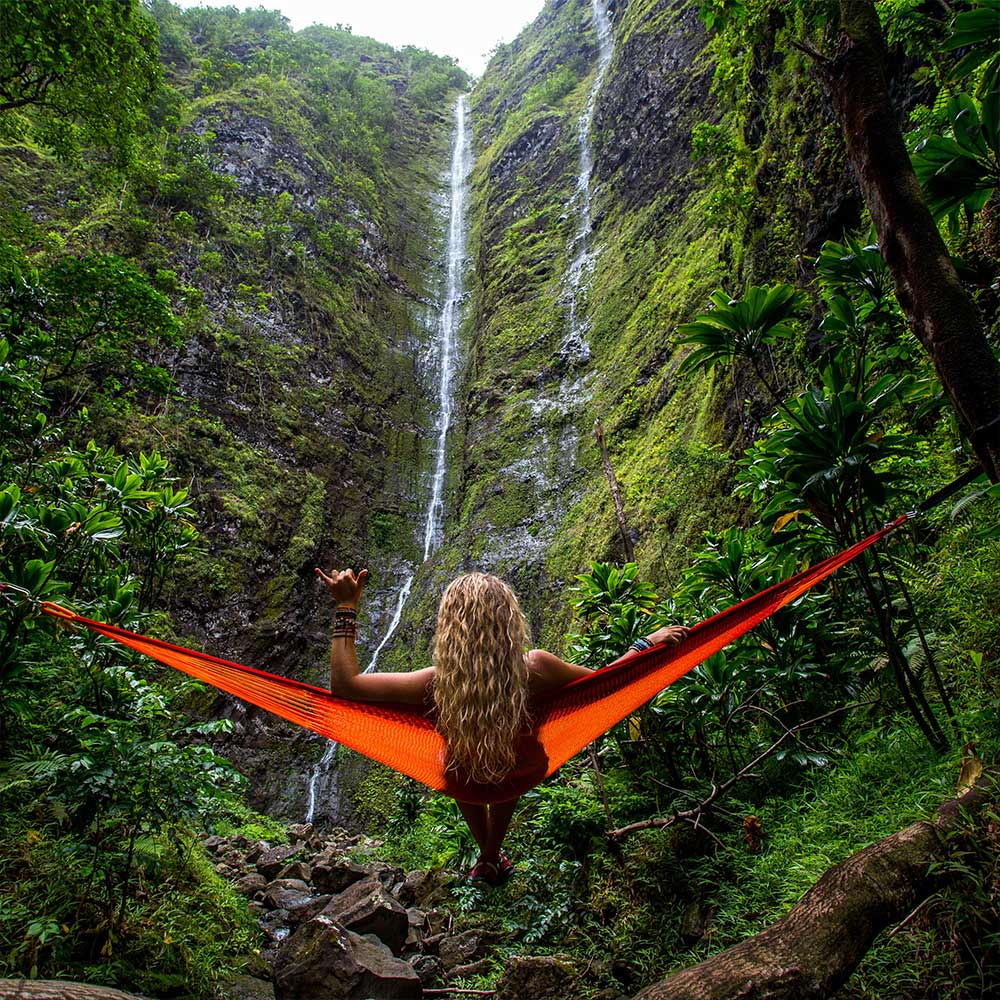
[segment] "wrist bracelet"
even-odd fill
[[[355,638],[357,631],[357,614],[356,609],[350,608],[341,608],[339,607],[335,609],[333,633],[332,634],[334,639],[341,638]]]
[[[650,649],[654,644],[648,638],[640,637],[631,643],[629,648],[641,652]]]

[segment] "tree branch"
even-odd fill
[[[620,840],[632,832],[643,829],[668,827],[679,821],[695,821],[722,795],[744,778],[751,777],[754,769],[771,755],[789,738],[830,718],[852,709],[872,704],[875,702],[862,702],[841,707],[787,729],[770,746],[719,786],[713,784],[711,793],[700,803],[690,809],[676,812],[670,816],[650,819],[636,822],[609,832],[608,836],[615,840]]]
[[[946,868],[965,838],[959,836],[973,821],[996,805],[999,788],[996,771],[980,778],[970,791],[941,805],[933,821],[920,821],[862,850],[827,871],[785,916],[758,934],[725,951],[644,990],[634,1000],[821,1000],[827,1000],[846,981],[882,930],[898,922],[911,920],[916,906],[955,877]]]

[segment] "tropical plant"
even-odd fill
[[[681,345],[691,345],[695,348],[684,360],[678,370],[680,374],[700,370],[710,370],[718,364],[731,364],[738,358],[749,362],[756,376],[775,402],[780,402],[782,395],[774,375],[773,358],[771,362],[772,374],[766,375],[761,359],[764,354],[770,355],[770,345],[794,333],[793,320],[804,304],[804,296],[790,285],[781,284],[769,287],[750,286],[741,299],[734,299],[721,289],[710,295],[712,309],[678,328]]]
[[[948,102],[946,116],[951,134],[926,138],[916,146],[913,156],[914,169],[924,189],[930,209],[936,218],[947,217],[954,233],[962,217],[969,219],[982,209],[1000,184],[1000,78],[993,74],[993,87],[985,92],[981,102],[966,93],[959,93]]]

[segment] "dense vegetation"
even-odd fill
[[[38,615],[38,600],[62,601],[94,617],[197,642],[225,636],[229,656],[251,651],[314,681],[322,660],[322,611],[301,589],[316,561],[367,561],[389,579],[413,562],[426,403],[419,300],[436,292],[432,263],[441,227],[431,207],[446,153],[450,102],[467,80],[451,61],[317,26],[295,34],[271,11],[60,1],[44,16],[19,0],[6,5],[0,51],[0,583],[0,975],[70,975],[163,995],[209,995],[233,970],[255,967],[256,930],[243,901],[207,864],[194,833],[254,822],[235,761],[273,813],[298,817],[302,792],[266,775],[303,774],[320,752],[279,729],[253,747],[219,719],[210,693]],[[929,359],[907,326],[809,56],[830,44],[837,5],[634,0],[615,9],[615,55],[593,119],[596,260],[586,302],[589,360],[566,361],[566,269],[572,258],[580,115],[594,77],[589,4],[549,2],[534,25],[497,53],[473,94],[475,153],[470,249],[474,268],[446,544],[421,575],[389,662],[422,664],[437,584],[461,566],[502,570],[519,583],[542,642],[597,667],[660,622],[696,622],[864,536],[963,472],[972,460]],[[495,896],[461,887],[449,901],[461,920],[504,930],[507,952],[569,952],[585,970],[580,993],[632,991],[751,934],[777,917],[834,861],[923,815],[952,793],[964,744],[992,763],[1000,750],[998,489],[981,480],[702,665],[526,797],[510,838],[519,877]],[[992,0],[935,7],[903,0],[883,7],[909,148],[927,196],[996,350],[1000,91]],[[841,997],[980,997],[1000,990],[995,843],[980,842],[955,874],[959,881],[873,951]],[[357,821],[389,833],[381,853],[407,866],[465,867],[475,849],[454,804],[376,769],[356,788]],[[636,561],[623,565],[607,485],[587,435],[601,418],[626,499]],[[125,88],[108,119],[92,99],[110,75]],[[143,57],[158,34],[160,63]]]
[[[277,12],[179,9],[168,3],[67,3],[3,5],[0,173],[0,397],[4,430],[0,447],[0,581],[0,757],[4,758],[0,845],[0,973],[49,976],[74,968],[80,977],[155,992],[208,994],[219,979],[246,962],[259,943],[246,906],[205,862],[193,832],[245,812],[241,776],[209,747],[233,728],[229,721],[197,722],[211,713],[211,695],[150,668],[102,640],[66,632],[38,613],[36,601],[50,600],[125,626],[203,635],[215,616],[227,633],[251,620],[240,645],[287,614],[307,621],[309,604],[289,599],[329,538],[326,504],[342,509],[344,481],[358,499],[356,520],[338,517],[339,556],[367,552],[370,514],[376,554],[405,512],[424,402],[411,359],[399,349],[425,336],[408,303],[434,289],[424,255],[437,238],[431,204],[447,143],[450,102],[466,76],[449,60],[319,27],[294,35]],[[369,450],[398,455],[391,471],[366,461]],[[158,35],[161,60],[147,57]]]

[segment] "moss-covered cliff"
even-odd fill
[[[441,211],[455,97],[467,79],[452,61],[412,48],[401,51],[346,31],[315,27],[293,34],[278,13],[179,9],[164,2],[154,4],[166,83],[149,115],[139,165],[110,189],[99,157],[63,164],[39,147],[10,144],[0,150],[0,206],[5,234],[42,261],[100,251],[133,260],[171,300],[183,323],[184,345],[162,360],[177,390],[149,403],[125,387],[87,386],[91,432],[127,448],[158,448],[191,485],[202,516],[204,547],[187,557],[165,599],[184,628],[213,651],[318,683],[324,677],[327,607],[311,573],[314,564],[370,565],[370,628],[387,621],[401,564],[415,554],[435,396],[429,353],[431,304],[440,291]],[[304,775],[322,742],[234,707],[238,724],[228,747],[252,779],[260,803],[293,817],[304,808]]]

